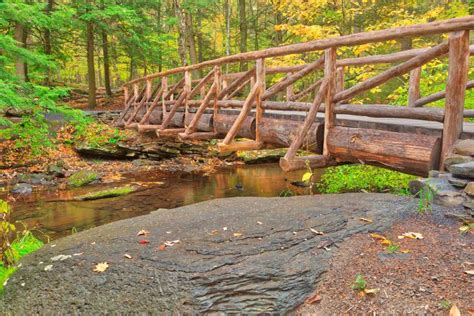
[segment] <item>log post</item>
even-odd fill
[[[215,89],[215,93],[213,105],[213,119],[214,117],[213,124],[213,132],[217,134],[215,118],[217,117],[218,113],[218,99],[223,89],[221,86],[222,77],[221,73],[221,69],[220,66],[215,66],[214,69],[214,82],[216,86]]]
[[[123,88],[124,92],[124,110],[127,106],[127,105],[129,98],[129,90],[128,86],[124,86]]]
[[[264,114],[264,110],[262,107],[262,95],[265,90],[265,59],[258,59],[256,62],[256,84],[258,88],[258,91],[256,95],[256,143],[262,143],[262,138],[261,134],[260,129],[261,122]]]
[[[337,67],[336,72],[336,77],[335,90],[335,94],[344,90],[344,67]],[[338,104],[340,103],[342,102],[338,102]]]
[[[334,110],[335,104],[334,99],[336,84],[336,48],[330,48],[325,50],[325,61],[324,76],[327,81],[327,86],[325,102],[325,127],[324,131],[323,156],[329,156],[328,146],[327,142],[329,131],[335,124],[335,114]]]
[[[422,67],[420,66],[410,71],[409,83],[408,98],[408,107],[415,107],[416,102],[420,97],[420,80]]]
[[[168,82],[167,77],[163,77],[161,81],[162,91],[162,110],[163,120],[165,119],[167,112],[166,103],[166,97],[168,93]]]
[[[185,112],[184,117],[185,115],[185,120],[184,120],[186,123],[186,119],[189,113],[188,114],[189,109],[188,100],[190,97],[192,86],[192,82],[191,73],[190,71],[186,71],[184,75],[185,81],[184,87],[183,89],[185,96],[184,102]]]
[[[440,169],[444,169],[444,160],[447,154],[451,151],[454,144],[458,139],[463,129],[463,115],[465,94],[465,90],[467,79],[467,73],[469,69],[469,31],[460,31],[449,34],[449,55],[448,78],[446,89],[445,118],[444,119]]]
[[[289,101],[291,100],[294,95],[294,87],[292,83],[291,85],[289,85],[286,89],[286,100]],[[289,73],[289,75],[291,75],[294,73]]]

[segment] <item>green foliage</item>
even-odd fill
[[[8,278],[16,269],[13,265],[23,256],[37,250],[43,246],[43,243],[34,237],[31,232],[25,229],[25,230],[18,232],[13,224],[9,220],[10,209],[8,203],[0,199],[0,218],[1,216],[0,228],[0,292],[2,291],[3,285]]]
[[[284,189],[286,190],[281,191],[279,195],[281,197],[289,197],[297,195],[293,192],[293,191],[289,189]]]
[[[440,301],[439,304],[440,307],[447,310],[448,309],[450,308],[452,304],[449,300],[445,299],[444,299]]]
[[[391,254],[395,253],[400,250],[400,245],[392,243],[386,247],[387,252]]]
[[[95,172],[86,170],[82,170],[75,173],[68,178],[68,185],[74,187],[80,187],[90,183],[98,179],[98,174]]]
[[[418,193],[419,197],[418,208],[418,212],[422,214],[427,212],[431,212],[432,210],[432,202],[434,198],[434,194],[432,190],[429,186],[424,186]]]
[[[361,274],[357,274],[355,278],[355,280],[352,286],[352,289],[360,291],[362,291],[366,289],[367,283],[363,275]]]
[[[320,181],[317,185],[318,190],[322,193],[336,193],[365,191],[376,192],[406,193],[410,181],[417,178],[411,175],[406,174],[386,169],[367,165],[342,165],[340,166],[328,168],[322,176]]]

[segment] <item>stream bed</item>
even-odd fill
[[[286,173],[276,164],[246,165],[228,168],[209,175],[195,174],[167,174],[149,171],[138,174],[127,174],[119,181],[114,183],[90,185],[83,188],[51,191],[39,191],[15,203],[12,214],[13,220],[22,222],[40,238],[44,240],[52,240],[93,227],[120,220],[146,214],[161,208],[173,208],[211,199],[241,196],[272,197],[278,196],[289,190],[298,195],[311,193],[309,188],[303,188],[292,185],[291,181],[300,181],[304,170]],[[51,201],[71,198],[80,194],[101,190],[117,186],[137,183],[145,185],[147,189],[119,197],[88,201]],[[324,170],[317,170],[313,180],[317,181]]]

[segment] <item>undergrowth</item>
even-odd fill
[[[375,192],[389,192],[399,194],[408,194],[408,183],[417,177],[399,172],[377,167],[366,165],[343,165],[339,166],[327,168],[326,172],[322,175],[320,181],[317,185],[318,191],[322,193],[333,193],[356,192],[362,191]]]

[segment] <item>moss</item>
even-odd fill
[[[332,193],[355,192],[363,191],[376,192],[390,192],[400,194],[407,194],[409,182],[418,177],[399,172],[377,167],[365,165],[341,165],[343,166],[332,167],[328,168],[322,176],[320,181],[317,185],[318,190],[322,193]]]
[[[135,188],[130,186],[126,186],[122,187],[117,187],[105,190],[98,191],[83,195],[78,196],[73,199],[77,200],[94,200],[106,198],[115,197],[125,195],[131,193],[135,191]]]
[[[84,170],[82,170],[76,173],[75,173],[69,177],[68,181],[68,185],[74,187],[80,187],[90,183],[98,179],[98,174],[92,171]]]
[[[43,246],[43,243],[32,235],[31,232],[26,232],[21,239],[15,240],[12,244],[12,248],[16,251],[14,252],[18,255],[18,259],[25,255],[35,251],[39,249]],[[3,286],[6,280],[16,271],[16,267],[4,267],[0,261],[0,294],[3,290]]]

